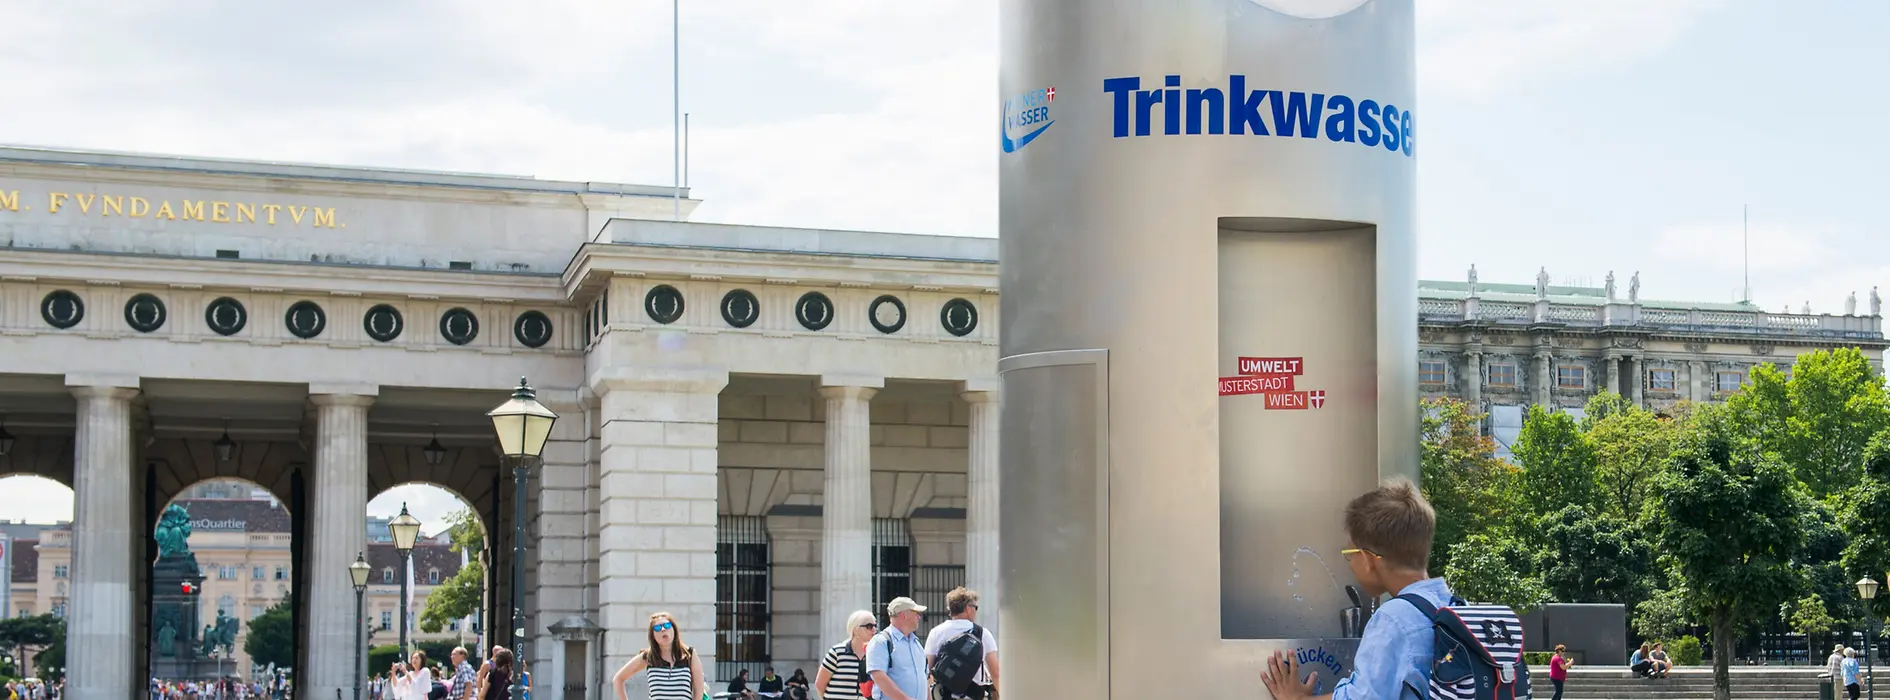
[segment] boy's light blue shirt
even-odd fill
[[[1429,679],[1435,652],[1434,632],[1431,620],[1408,602],[1393,598],[1370,617],[1355,656],[1353,672],[1337,684],[1331,697],[1335,700],[1422,700],[1428,697]],[[1439,608],[1448,605],[1452,595],[1444,578],[1430,578],[1411,584],[1399,594],[1417,594]]]
[[[925,654],[923,644],[916,635],[907,634],[895,627],[889,627],[869,642],[867,651],[866,668],[869,674],[874,671],[883,671],[907,696],[916,700],[926,699]],[[876,682],[873,697],[882,700],[887,696]]]

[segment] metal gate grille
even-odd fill
[[[906,520],[877,518],[873,522],[873,563],[871,608],[883,630],[890,624],[885,607],[893,598],[912,595],[912,544]]]
[[[771,560],[770,543],[764,518],[749,516],[721,516],[717,531],[716,634],[717,661],[714,678],[725,680],[736,676],[743,669],[749,670],[751,678],[758,678],[770,659],[771,637]]]
[[[953,589],[965,585],[967,569],[963,566],[920,566],[915,568],[914,577],[916,581],[914,597],[919,604],[928,607],[922,618],[920,632],[922,639],[934,626],[950,619],[950,613],[946,606],[946,597]]]

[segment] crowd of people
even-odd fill
[[[287,683],[246,682],[236,678],[222,678],[217,680],[192,681],[152,679],[150,683],[150,697],[154,700],[248,700],[253,698],[273,700],[287,696]]]
[[[976,592],[960,587],[948,593],[946,603],[951,619],[934,627],[922,642],[916,632],[926,607],[907,597],[895,598],[887,604],[888,629],[881,630],[874,614],[864,609],[851,614],[847,621],[848,636],[828,649],[811,684],[801,668],[785,681],[769,666],[754,689],[745,670],[729,681],[725,696],[734,700],[776,699],[807,700],[811,691],[828,700],[871,698],[875,700],[996,700],[1000,676],[995,635],[975,623],[980,599]],[[708,693],[708,682],[699,656],[684,641],[673,615],[661,612],[651,615],[646,633],[647,646],[616,672],[611,680],[619,700],[630,700],[626,684],[641,674],[645,679],[649,700],[696,700]]]
[[[522,680],[523,694],[516,700],[531,700],[530,674],[524,663],[516,659],[513,651],[495,644],[475,669],[468,651],[463,646],[452,649],[448,665],[430,663],[424,651],[414,651],[406,661],[396,661],[385,673],[377,674],[370,679],[367,689],[370,700],[514,700],[511,688],[515,674]]]
[[[64,684],[63,680],[51,684],[38,679],[26,679],[17,681],[8,681],[0,691],[0,700],[60,700],[63,696]]]

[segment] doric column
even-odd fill
[[[1541,350],[1534,354],[1534,372],[1532,392],[1533,402],[1546,408],[1552,405],[1553,375],[1552,377],[1551,355],[1547,350]]]
[[[365,507],[367,500],[368,411],[378,393],[378,387],[370,384],[310,384],[310,399],[315,407],[315,433],[309,527],[311,542],[307,557],[310,617],[307,656],[309,668],[297,674],[298,690],[316,698],[334,697],[338,688],[344,697],[352,697],[355,679],[365,671],[355,667],[354,590],[346,568],[366,545]]]
[[[822,513],[823,517],[821,640],[844,639],[846,617],[855,610],[872,609],[886,601],[871,601],[871,549],[872,511],[869,401],[884,384],[883,378],[823,376],[820,392],[826,403],[824,456],[825,482]]]
[[[137,393],[138,377],[69,376],[65,380],[78,401],[74,450],[75,513],[73,522],[71,580],[67,618],[67,657],[68,697],[72,700],[116,700],[141,694],[144,684],[134,676],[136,645],[141,642],[134,616],[134,542],[144,536],[134,530],[131,403]]]
[[[1634,406],[1645,407],[1643,390],[1647,380],[1647,374],[1644,359],[1639,356],[1633,356],[1626,359],[1630,362],[1629,381],[1629,397]]]
[[[999,477],[999,447],[998,443],[1000,408],[999,381],[994,379],[963,383],[961,395],[970,407],[967,459],[966,580],[969,587],[980,595],[979,623],[996,631],[999,624],[999,563],[998,559]]]
[[[1688,365],[1689,369],[1689,397],[1696,402],[1701,402],[1709,400],[1708,388],[1705,383],[1706,367],[1705,363],[1701,361],[1689,361]]]
[[[1482,353],[1477,351],[1467,352],[1465,358],[1465,368],[1462,374],[1464,400],[1470,405],[1473,410],[1481,410],[1481,393],[1483,377],[1483,371],[1481,361]]]
[[[1622,393],[1621,376],[1620,367],[1622,358],[1617,356],[1608,356],[1605,360],[1605,373],[1606,383],[1603,388],[1606,391]]]
[[[613,673],[646,645],[644,630],[650,614],[661,611],[672,613],[709,670],[715,668],[715,609],[719,393],[729,382],[726,370],[704,367],[617,367],[601,369],[588,383],[598,397],[600,482],[598,624],[606,630],[604,668]],[[641,697],[642,676],[632,682],[631,697]]]

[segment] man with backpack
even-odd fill
[[[1521,659],[1522,628],[1513,611],[1504,606],[1468,605],[1454,595],[1442,578],[1427,577],[1428,557],[1435,528],[1434,511],[1413,483],[1396,478],[1350,501],[1342,520],[1350,545],[1341,552],[1362,589],[1373,599],[1388,592],[1395,594],[1368,621],[1354,659],[1353,672],[1334,687],[1332,700],[1518,700],[1530,697],[1527,669]],[[1276,700],[1312,698],[1317,686],[1311,676],[1302,679],[1295,655],[1278,651],[1269,658],[1261,679]]]
[[[999,672],[996,641],[992,633],[975,622],[979,607],[978,593],[961,586],[948,593],[946,603],[951,619],[933,628],[928,635],[925,648],[930,676],[938,700],[956,700],[962,698],[983,700],[996,697]]]

